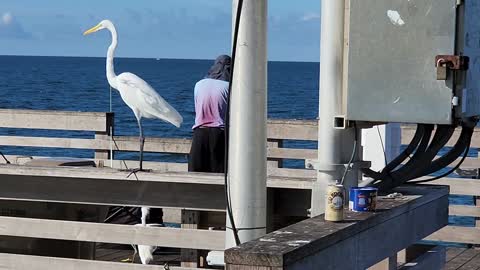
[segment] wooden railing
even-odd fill
[[[393,266],[384,269],[397,269],[396,253],[406,248],[447,224],[448,220],[447,206],[448,202],[448,187],[416,186],[398,188],[394,191],[404,194],[401,199],[379,198],[377,207],[380,211],[374,213],[345,211],[346,219],[342,222],[335,223],[325,221],[323,215],[302,221],[225,251],[226,270],[259,270],[334,269],[344,269],[361,270],[373,267],[379,269],[378,263],[386,258],[395,257]],[[432,253],[425,254],[426,258],[420,262],[423,266],[414,269],[443,269],[445,252],[443,249],[443,262],[441,255],[431,258]]]
[[[195,225],[185,222],[181,229],[159,228],[147,228],[107,224],[86,224],[82,222],[3,217],[0,224],[11,224],[0,228],[0,234],[6,235],[99,242],[148,244],[173,247],[212,250],[223,250],[224,231],[208,231],[208,227],[225,227],[223,177],[216,174],[188,173],[186,163],[160,162],[145,162],[145,167],[155,169],[153,173],[137,173],[138,181],[125,181],[126,173],[108,168],[53,168],[9,165],[0,166],[1,181],[0,198],[11,200],[38,201],[100,205],[138,206],[161,207],[165,209],[165,221],[181,222],[180,210],[201,211],[204,221],[197,219]],[[317,173],[313,170],[302,168],[284,168],[283,164],[286,159],[308,160],[317,158],[317,149],[285,148],[288,140],[317,141],[317,121],[268,120],[268,174],[269,200],[274,200],[269,206],[269,232],[307,217],[310,206],[310,190]],[[48,138],[13,136],[0,136],[0,145],[65,148],[65,155],[69,155],[71,149],[95,149],[94,159],[99,167],[110,166],[109,154],[113,139],[114,151],[138,151],[138,138],[125,136],[110,136],[114,115],[104,113],[56,112],[46,111],[0,110],[0,127],[15,128],[70,130],[81,130],[93,132],[92,138]],[[475,244],[480,244],[480,227],[448,226],[426,238],[430,240]],[[157,138],[146,138],[145,152],[171,153],[184,155],[189,153],[191,140],[187,139]],[[450,186],[450,194],[470,196],[476,200],[480,195],[480,181],[472,179],[444,178],[433,183]],[[480,218],[480,206],[450,205],[450,215]],[[74,260],[31,258],[32,262],[57,262],[61,265],[76,265]],[[402,126],[402,143],[408,143],[415,132],[412,126]],[[476,158],[467,158],[462,168],[470,170],[480,168],[480,161]],[[134,167],[138,161],[113,160],[113,168]],[[471,147],[477,149],[480,145],[479,130],[475,130]],[[0,254],[0,261],[17,259],[24,258],[19,255]],[[15,224],[24,224],[29,227],[38,226],[39,230],[19,230]],[[120,269],[117,264],[102,264],[103,269]],[[26,160],[10,155],[10,159],[21,165]],[[81,262],[81,266],[98,267],[91,262]],[[51,230],[53,225],[62,230]],[[183,211],[184,217],[192,212]],[[101,235],[97,232],[112,232]],[[153,234],[163,236],[151,238]],[[184,264],[194,266],[199,263]]]

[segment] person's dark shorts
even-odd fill
[[[207,128],[197,128],[193,130],[192,144],[189,156],[188,167],[188,171],[201,172],[213,172],[220,173],[224,172],[225,132],[222,128]]]

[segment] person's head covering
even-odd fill
[[[209,70],[207,74],[206,78],[208,78],[226,81],[230,81],[231,75],[230,73],[231,69],[231,60],[230,56],[226,55],[221,55],[216,58],[216,59],[213,65]]]

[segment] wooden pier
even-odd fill
[[[45,159],[34,156],[8,155],[11,165],[0,165],[0,178],[2,182],[0,193],[1,205],[0,235],[11,237],[5,239],[44,239],[78,241],[85,244],[110,243],[126,245],[141,244],[170,248],[178,253],[177,257],[163,254],[160,248],[158,260],[159,264],[169,261],[170,269],[191,269],[205,266],[204,250],[224,250],[225,207],[223,179],[221,174],[193,173],[186,172],[187,164],[168,162],[144,162],[145,167],[155,170],[150,173],[138,173],[127,179],[127,174],[117,169],[136,166],[137,161],[114,160],[110,169],[110,145],[115,152],[138,151],[138,141],[137,137],[111,136],[113,128],[113,115],[106,113],[94,113],[10,110],[0,110],[0,127],[11,128],[66,130],[79,130],[92,133],[90,138],[67,138],[8,136],[0,136],[0,145],[9,146],[64,148],[67,154],[69,149],[90,149],[95,153],[90,160],[79,160],[70,167],[68,161]],[[314,222],[307,217],[310,206],[310,190],[316,175],[315,170],[284,168],[282,162],[289,159],[306,161],[317,157],[317,149],[291,148],[284,147],[289,140],[317,142],[317,121],[271,120],[268,124],[268,231],[272,233],[289,225],[294,226],[307,222]],[[480,245],[480,184],[479,180],[480,162],[477,158],[467,158],[459,172],[469,178],[444,178],[429,184],[448,186],[451,194],[467,196],[477,205],[448,205],[449,215],[476,218],[476,227],[449,225],[427,234],[412,238],[405,248],[421,239],[464,244],[465,248]],[[98,244],[96,253],[84,255],[83,261],[54,254],[23,254],[18,249],[4,251],[0,237],[0,268],[19,269],[164,269],[164,266],[144,266],[136,264],[122,263],[117,260],[134,250],[104,248],[104,244]],[[106,206],[143,206],[164,208],[164,222],[183,223],[181,228],[154,228],[126,225],[104,224],[100,214],[105,212]],[[147,138],[144,151],[184,155],[189,153],[190,139],[156,138]],[[14,206],[16,202],[71,206],[76,210],[62,219],[31,213]],[[475,269],[466,267],[470,261],[478,261],[477,250],[446,249],[447,269]],[[378,254],[371,262],[378,260],[380,269],[395,269],[402,259],[394,247],[389,254]],[[402,126],[402,143],[408,143],[414,132],[414,126]],[[476,129],[471,148],[480,148],[480,138]],[[448,268],[461,260],[468,257],[458,268]],[[458,131],[449,145],[458,137]],[[88,213],[97,217],[93,221]],[[426,222],[434,228],[435,223]],[[415,257],[429,259],[422,255]],[[185,250],[181,255],[179,249]]]

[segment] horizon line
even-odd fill
[[[195,58],[181,58],[159,57],[140,57],[122,56],[118,56],[114,58],[133,59],[147,59],[152,60],[150,59],[157,60],[190,60],[207,61],[211,61],[215,59]],[[27,55],[5,54],[0,54],[0,57],[6,56],[9,57],[54,57],[77,58],[105,58],[105,56],[75,56],[67,55],[63,56],[57,55]],[[321,61],[315,61],[293,60],[267,60],[267,62],[282,62],[305,63],[318,63]]]

